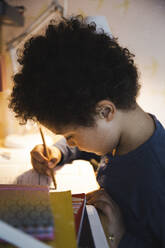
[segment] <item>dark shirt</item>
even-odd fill
[[[126,229],[126,233],[119,244],[119,248],[161,248],[165,247],[165,130],[158,120],[154,117],[156,128],[154,134],[142,145],[135,150],[125,155],[117,156],[107,155],[101,158],[100,166],[97,177],[99,183],[114,200],[119,206],[122,212]],[[63,143],[57,145],[61,150],[63,154],[63,163],[70,161],[77,158],[88,159],[94,154],[78,151],[77,147],[71,149]]]

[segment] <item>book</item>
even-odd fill
[[[101,248],[99,247],[105,248],[109,248],[108,242],[102,225],[100,218],[96,209],[93,205],[86,205],[87,216],[88,218],[89,223],[92,236],[93,242],[93,247],[96,248]],[[91,245],[90,248],[92,248]]]
[[[85,193],[81,193],[83,194],[72,194],[72,204],[74,217],[75,223],[75,228],[77,240],[78,243],[79,241],[82,228],[83,221],[84,217],[86,202],[86,198]]]
[[[0,219],[4,222],[24,232],[33,236],[38,239],[45,240],[50,240],[54,239],[54,220],[53,215],[49,201],[49,190],[47,186],[31,185],[18,185],[0,184]]]
[[[50,192],[50,198],[51,206],[53,211],[55,222],[55,238],[53,241],[49,241],[46,243],[53,246],[51,247],[56,247],[61,248],[68,247],[77,248],[76,236],[75,227],[74,217],[72,203],[72,198],[71,191],[64,191],[58,192],[54,190],[55,191]]]
[[[79,247],[84,248],[109,248],[108,242],[105,234],[105,230],[103,229],[102,222],[98,213],[95,207],[91,205],[86,205],[85,210],[83,221],[80,238],[79,243]]]

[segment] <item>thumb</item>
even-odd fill
[[[57,162],[57,158],[53,158],[49,160],[51,161],[48,162],[48,167],[50,168],[54,168],[56,166]]]

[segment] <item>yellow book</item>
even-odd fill
[[[56,248],[76,248],[77,246],[76,238],[75,225],[73,212],[72,203],[72,198],[71,191],[64,191],[62,192],[50,192],[50,199],[52,210],[54,215],[55,231],[55,237],[54,241],[50,241],[46,243]]]

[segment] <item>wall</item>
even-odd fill
[[[5,55],[6,60],[7,78],[7,88],[2,92],[0,92],[0,139],[1,139],[5,138],[8,134],[17,133],[23,133],[27,130],[26,129],[25,127],[19,125],[18,121],[14,118],[14,114],[8,109],[8,103],[9,103],[8,99],[10,94],[10,90],[12,87],[12,78],[13,74],[11,62],[9,53],[6,48],[8,48],[6,46],[7,42],[18,36],[23,33],[26,28],[42,14],[51,2],[51,0],[37,0],[35,1],[31,0],[25,1],[27,0],[6,0],[6,2],[10,5],[15,6],[19,6],[23,5],[25,8],[25,12],[24,14],[25,18],[25,22],[23,27],[14,25],[14,23],[12,23],[12,25],[1,24],[3,23],[7,23],[7,20],[2,18],[2,22],[0,22],[0,56],[1,54]]]
[[[143,107],[145,111],[155,114],[165,126],[165,76],[164,72],[165,64],[165,51],[164,47],[165,41],[165,33],[164,29],[165,25],[165,0],[98,0],[68,0],[68,15],[77,14],[81,14],[87,16],[93,16],[101,15],[106,16],[111,31],[114,36],[117,37],[120,44],[129,48],[136,56],[135,61],[140,71],[141,93],[138,99],[139,104]]]
[[[140,71],[140,81],[142,85],[141,93],[138,99],[139,104],[147,111],[156,115],[165,126],[165,115],[164,111],[165,103],[165,80],[164,73],[165,61],[164,63],[165,53],[164,45],[165,43],[165,34],[164,30],[165,24],[165,19],[164,15],[165,11],[165,0],[93,0],[64,0],[59,2],[67,7],[67,15],[72,15],[81,14],[85,16],[94,16],[101,15],[106,16],[111,31],[114,36],[117,37],[121,45],[128,47],[136,56],[135,61]],[[29,25],[36,17],[40,15],[43,10],[47,7],[51,0],[27,0],[29,1],[21,0],[8,0],[8,3],[13,4],[20,4],[26,6],[26,13],[25,11],[26,20],[24,28],[16,28],[3,26],[3,45],[8,40],[21,33],[23,29]],[[11,127],[11,122],[9,127],[3,120],[7,120],[8,122],[9,117],[6,117],[7,107],[5,94],[0,94],[0,136],[8,133],[14,131]]]

